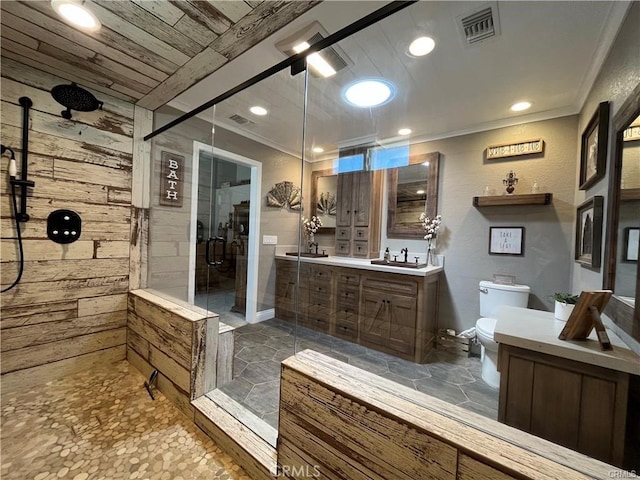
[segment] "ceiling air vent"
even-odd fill
[[[235,122],[240,125],[244,125],[255,124],[252,121],[238,114],[233,115],[228,118],[232,120]]]
[[[463,32],[465,44],[472,45],[500,34],[499,24],[496,6],[489,6],[471,14],[463,17],[458,17],[458,22]]]

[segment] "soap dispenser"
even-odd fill
[[[388,263],[390,262],[390,255],[389,248],[387,247],[384,253],[384,261]]]

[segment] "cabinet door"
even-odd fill
[[[363,292],[362,301],[360,331],[360,337],[363,341],[387,347],[389,340],[390,327],[388,310],[389,306],[389,301],[383,293],[372,291],[370,292]]]
[[[417,301],[415,297],[411,297],[400,295],[390,295],[387,297],[390,302],[388,305],[389,321],[389,342],[388,346],[394,350],[408,354],[413,354],[415,346],[416,324],[416,315]]]
[[[336,227],[348,227],[351,225],[352,193],[352,189],[354,173],[338,174],[337,198],[336,221]]]
[[[353,223],[355,227],[365,227],[369,225],[369,223],[371,200],[372,176],[371,172],[360,172],[355,174],[354,173],[353,190],[353,215],[354,221]]]

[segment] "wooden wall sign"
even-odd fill
[[[538,153],[542,153],[544,149],[544,141],[541,139],[535,139],[511,144],[493,145],[487,147],[487,159],[492,159],[531,154]]]
[[[160,205],[178,207],[182,207],[183,203],[184,167],[184,157],[163,150],[161,160],[161,173],[160,196]]]
[[[623,141],[633,141],[640,140],[640,120],[636,119],[623,133]]]

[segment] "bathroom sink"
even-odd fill
[[[299,256],[304,257],[317,258],[328,257],[328,254],[315,253],[303,252],[286,252],[286,255],[293,256]]]
[[[427,267],[427,263],[413,263],[409,262],[389,261],[382,260],[371,260],[371,264],[407,268],[414,268],[414,269]]]

